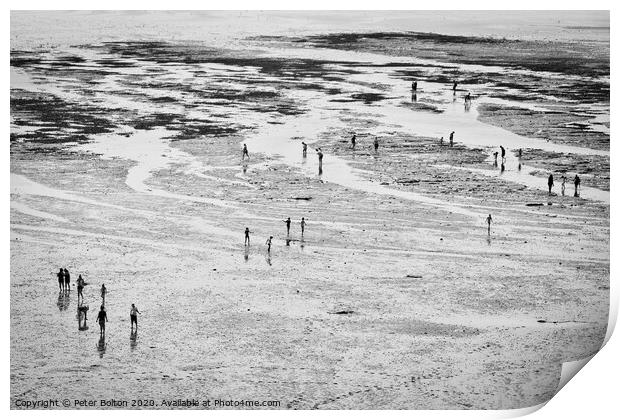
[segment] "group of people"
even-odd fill
[[[76,282],[78,294],[77,310],[77,314],[79,326],[79,330],[86,330],[87,328],[86,324],[89,307],[84,302],[83,290],[86,284],[80,273]],[[105,335],[105,326],[108,321],[107,314],[105,307],[105,303],[107,292],[106,284],[102,284],[100,289],[102,302],[96,320],[100,327],[100,335]],[[60,268],[57,275],[60,292],[65,294],[70,292],[70,274],[66,268]],[[137,314],[140,313],[133,302],[130,309],[131,330],[134,331],[134,325],[137,332]]]
[[[244,233],[244,243],[245,247],[250,247],[250,232],[249,227],[246,227]],[[289,216],[284,222],[286,226],[287,234],[287,239],[290,235],[290,230],[292,222]],[[306,224],[305,217],[302,217],[300,222],[301,232],[301,237],[303,238],[305,232],[305,228]],[[271,251],[272,242],[274,237],[270,236],[266,241],[265,245],[267,245],[267,253],[269,254]]]
[[[581,180],[578,174],[576,174],[573,180],[574,186],[574,197],[579,197]],[[552,193],[552,189],[554,186],[554,181],[553,174],[550,174],[548,178],[548,182],[547,182],[549,194],[550,196]],[[562,196],[566,195],[565,194],[565,185],[567,179],[565,175],[562,175],[561,192]]]

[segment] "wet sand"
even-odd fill
[[[12,51],[11,78],[11,398],[49,398],[59,394],[74,398],[205,398],[279,400],[282,408],[355,409],[521,408],[549,400],[557,387],[562,362],[586,357],[599,349],[606,331],[609,289],[609,132],[562,125],[553,118],[542,128],[566,140],[549,139],[501,122],[505,107],[537,112],[550,108],[563,115],[580,112],[582,120],[597,127],[610,103],[595,97],[586,111],[566,97],[551,101],[544,92],[529,97],[521,85],[506,90],[491,70],[485,83],[463,82],[455,96],[448,81],[453,70],[474,71],[455,61],[447,71],[441,47],[436,45],[437,63],[419,62],[407,55],[381,54],[349,44],[345,51],[319,47],[304,48],[253,38],[240,50],[185,43],[121,41],[50,50]],[[68,296],[58,294],[55,273],[60,265],[86,278],[85,300],[90,306],[88,331],[77,331],[75,285]],[[559,195],[559,176],[552,196],[546,193],[546,171],[550,170],[584,174],[581,197]],[[95,320],[101,282],[107,284],[108,329],[101,344]],[[138,335],[130,337],[129,308],[135,302],[140,310]],[[494,166],[491,155],[501,143],[508,151],[504,171]],[[410,93],[410,71],[424,71],[415,99]],[[464,108],[462,96],[469,89],[476,94],[471,107]],[[318,175],[317,146],[325,153],[322,174]],[[243,229],[251,228],[251,247],[243,247]],[[241,161],[241,146],[247,143],[251,159]],[[485,217],[493,214],[492,234],[487,235]],[[302,238],[298,224],[302,216],[309,223]],[[570,130],[588,130],[588,136],[564,135]],[[553,78],[573,80],[574,74],[553,73]],[[275,242],[269,255],[264,244],[271,234]],[[359,136],[355,151],[349,147],[352,132]],[[301,141],[309,143],[307,158],[301,156]],[[447,145],[448,134],[456,131],[454,148]],[[294,220],[289,238],[283,220]],[[376,136],[381,144],[376,153],[371,144]],[[526,153],[520,162],[515,153],[519,147]]]

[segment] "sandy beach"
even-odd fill
[[[232,14],[199,15],[183,26],[186,15],[11,13],[11,399],[152,399],[160,409],[164,398],[280,401],[278,409],[506,409],[528,407],[550,400],[558,385],[562,363],[587,357],[600,349],[607,327],[609,300],[609,14],[569,16],[560,24],[534,19],[527,37],[513,31],[477,34],[452,26],[454,32],[430,27],[429,18],[383,15],[380,21],[364,20],[338,31],[342,16],[329,21],[308,16]],[[75,280],[80,273],[86,281],[84,302],[89,306],[87,330],[77,328]],[[96,320],[102,282],[107,286],[106,308],[109,320],[103,341]],[[83,38],[60,31],[43,44],[44,35],[60,25],[94,26]],[[55,274],[61,266],[71,271],[71,293],[59,293]],[[140,310],[138,334],[130,334],[129,308],[133,302]],[[507,159],[496,166],[492,155],[504,145]],[[573,196],[575,173],[583,179],[580,197]],[[324,153],[322,174],[318,173],[317,147]],[[547,193],[547,176],[554,175],[553,194]],[[250,228],[250,247],[244,247],[244,228]],[[286,234],[285,218],[292,218],[291,235]],[[562,175],[567,177],[565,195],[560,188]],[[303,237],[299,228],[302,216],[307,223]],[[308,144],[307,157],[302,156],[302,141]],[[273,235],[271,253],[264,244]],[[492,214],[490,235],[485,219]],[[242,160],[243,143],[250,157]],[[455,131],[453,148],[447,138]]]

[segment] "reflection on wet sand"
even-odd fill
[[[103,357],[106,351],[106,347],[105,334],[102,334],[98,340],[97,345],[97,350],[99,354],[100,358],[104,358]]]
[[[132,351],[136,349],[137,345],[137,327],[134,331],[132,328],[130,335],[130,348]]]

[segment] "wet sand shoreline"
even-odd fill
[[[54,391],[72,395],[79,386],[85,398],[113,398],[129,377],[147,397],[194,393],[201,397],[280,399],[284,408],[513,408],[530,406],[550,399],[558,382],[560,362],[585,357],[598,350],[606,331],[609,278],[609,202],[549,195],[540,189],[475,170],[495,170],[489,160],[491,147],[473,136],[484,123],[503,124],[464,112],[460,94],[453,105],[448,84],[422,81],[416,102],[410,100],[408,79],[392,69],[381,72],[355,61],[320,61],[272,59],[273,48],[245,60],[218,58],[220,51],[165,44],[157,49],[181,52],[159,61],[135,56],[134,47],[123,49],[115,66],[87,48],[84,74],[73,73],[74,62],[49,56],[51,66],[21,62],[18,67],[32,77],[34,85],[12,89],[12,126],[11,297],[20,303],[11,305],[11,396],[46,398]],[[76,331],[73,310],[62,310],[51,271],[67,264],[75,279],[80,271],[93,284],[85,291],[92,308],[96,307],[96,287],[104,281],[111,292],[107,304],[111,320],[105,349],[98,349],[95,329]],[[438,146],[435,124],[455,117],[456,147]],[[143,311],[138,339],[130,341],[127,312],[132,301]],[[601,179],[593,186],[608,191],[609,156],[592,169]],[[562,169],[571,172],[596,161],[579,154]],[[547,169],[552,158],[539,148],[532,166]],[[326,152],[322,177],[317,174],[316,146]],[[442,113],[401,106],[402,102],[430,105]],[[136,83],[154,90],[129,94],[123,89]],[[243,248],[243,229],[249,225],[252,232],[249,251]],[[490,211],[495,221],[488,237],[483,219]],[[283,220],[290,216],[294,222],[292,235],[287,239]],[[240,161],[243,142],[251,148],[249,163]],[[264,240],[275,235],[273,254],[266,254]],[[360,134],[355,153],[348,146],[353,132]],[[309,221],[305,236],[300,238],[299,218]],[[90,108],[78,106],[83,97],[96,97]],[[71,111],[55,117],[49,110],[61,106]],[[300,141],[309,143],[308,158],[302,159]],[[89,68],[94,62],[110,73],[103,75]],[[34,88],[39,96],[34,103],[24,90]],[[370,148],[375,135],[381,141],[377,154]],[[400,115],[411,115],[407,125],[397,126]],[[111,380],[120,387],[100,395]],[[206,58],[187,63],[188,53]],[[472,140],[459,124],[470,124]],[[143,80],[143,68],[157,76]],[[44,119],[47,129],[31,131]],[[58,119],[76,122],[58,127]],[[516,171],[514,156],[507,171]]]

